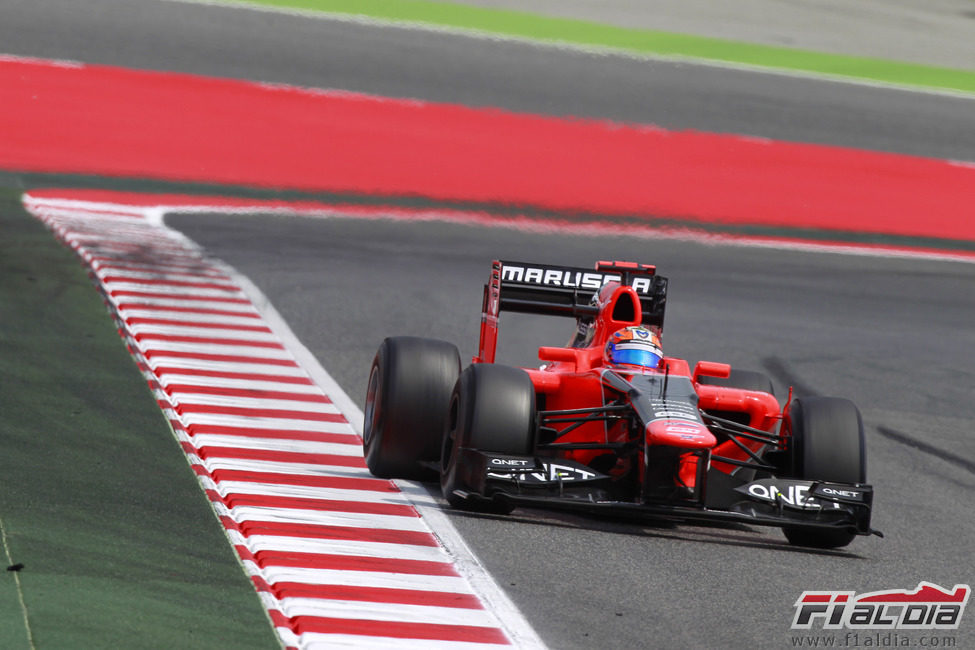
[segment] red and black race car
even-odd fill
[[[790,543],[821,548],[843,547],[857,535],[880,534],[870,528],[873,489],[866,482],[863,424],[857,407],[846,399],[827,397],[792,398],[781,408],[767,375],[702,360],[692,369],[684,359],[663,356],[657,347],[664,320],[668,282],[653,266],[622,262],[598,262],[593,269],[495,261],[485,288],[478,355],[463,372],[457,347],[442,341],[410,337],[386,338],[377,352],[369,377],[363,433],[364,453],[370,472],[381,477],[432,480],[439,474],[443,495],[456,508],[505,513],[520,505],[643,514],[675,521],[722,521],[781,527]],[[494,363],[501,311],[572,317],[577,327],[566,347],[539,347],[540,368],[517,368]]]

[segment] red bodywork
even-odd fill
[[[567,347],[539,347],[538,357],[544,364],[538,369],[525,368],[535,388],[538,403],[550,411],[600,407],[607,403],[607,393],[602,376],[606,368],[603,353],[608,337],[619,329],[644,323],[640,298],[633,286],[610,280],[602,286],[593,299],[597,310],[581,335]],[[701,361],[691,370],[687,360],[665,356],[658,374],[690,378],[697,394],[699,408],[706,411],[743,413],[748,415],[747,426],[773,434],[783,416],[777,398],[768,393],[698,383],[701,376],[729,377],[730,365]],[[749,454],[733,439],[718,440],[704,425],[683,420],[655,420],[648,425],[644,434],[649,445],[687,449],[679,464],[678,475],[681,483],[693,488],[698,472],[699,450],[710,449],[713,456],[749,461]],[[473,363],[494,363],[497,346],[501,287],[501,265],[496,262],[485,292],[478,354]],[[585,423],[560,436],[558,441],[569,443],[621,443],[634,440],[625,422],[604,420]],[[656,267],[622,262],[598,262],[596,271],[625,271],[628,277],[652,277]],[[558,451],[560,457],[588,464],[601,452],[590,448]],[[739,467],[715,460],[709,467],[730,474]],[[741,444],[758,453],[765,443],[745,440]],[[616,372],[626,375],[628,369],[614,368]],[[639,467],[641,482],[645,468]]]

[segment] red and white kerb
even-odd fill
[[[55,198],[25,196],[25,206],[84,260],[118,323],[120,333],[143,372],[285,646],[297,648],[373,647],[382,648],[543,647],[535,634],[489,578],[448,551],[409,498],[394,482],[373,477],[363,462],[360,436],[337,404],[349,401],[335,385],[325,392],[268,323],[230,270],[161,222],[162,209]]]

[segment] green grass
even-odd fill
[[[422,23],[437,27],[478,31],[508,37],[569,44],[575,46],[618,49],[639,55],[686,57],[821,75],[838,76],[878,83],[902,85],[975,94],[975,71],[954,69],[864,57],[846,56],[697,36],[615,26],[574,19],[545,16],[516,11],[477,7],[453,3],[424,0],[249,0],[250,4],[286,9],[295,9],[366,17],[384,21]],[[239,0],[226,0],[239,5]]]
[[[18,188],[0,186],[0,515],[11,560],[0,549],[0,564],[23,563],[18,576],[34,642],[37,648],[137,647],[142,648],[280,648],[253,587],[243,572],[150,391],[125,348],[100,297],[75,256],[21,208]],[[0,648],[28,648],[28,638],[13,571],[0,571]]]

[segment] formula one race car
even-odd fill
[[[373,474],[386,478],[439,479],[445,499],[456,508],[505,513],[520,505],[638,513],[674,521],[720,521],[781,527],[792,544],[824,548],[843,547],[858,535],[880,534],[870,528],[873,489],[866,483],[863,425],[857,407],[849,400],[825,397],[791,398],[781,408],[765,375],[703,360],[691,370],[686,360],[663,356],[658,343],[664,322],[667,282],[652,266],[621,262],[599,262],[591,269],[495,261],[485,289],[478,354],[463,372],[457,348],[448,342],[409,337],[386,338],[375,356],[368,383],[363,434],[365,461]],[[540,368],[517,368],[494,363],[501,311],[573,317],[577,329],[566,347],[539,347]]]

